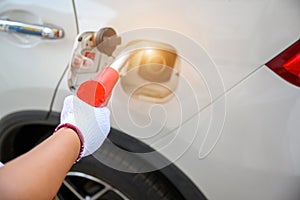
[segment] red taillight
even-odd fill
[[[287,61],[287,62],[283,64],[283,66],[286,70],[295,75],[298,77],[300,77],[300,52],[298,53],[293,57]]]
[[[298,40],[298,41],[274,58],[266,64],[268,67],[280,76],[289,82],[300,87],[300,40]]]

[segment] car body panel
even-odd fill
[[[1,43],[0,47],[1,59],[0,88],[1,104],[0,111],[0,117],[14,112],[28,110],[40,110],[49,111],[53,95],[57,84],[61,76],[67,65],[69,58],[69,53],[72,48],[74,39],[77,33],[72,1],[38,1],[34,3],[28,0],[16,0],[12,1],[0,1],[0,18],[24,22],[34,24],[50,23],[64,28],[65,35],[63,39],[51,40],[42,39],[39,37],[13,33],[0,32],[0,39]]]
[[[79,0],[75,0],[78,18],[79,30],[81,32],[89,30],[97,30],[101,27],[112,26],[120,33],[148,27],[152,27],[177,31],[194,40],[207,51],[208,55],[212,58],[219,70],[223,79],[225,88],[228,89],[237,83],[260,66],[265,63],[299,39],[300,24],[295,20],[300,18],[300,14],[299,10],[300,4],[299,0],[288,0],[284,1],[280,0],[256,0],[252,1],[244,0],[200,0],[176,1],[172,0],[162,1],[144,1],[134,0],[129,2],[125,2],[121,0],[107,0],[99,1],[87,0],[83,1]],[[193,52],[194,48],[189,50]]]
[[[191,98],[179,98],[180,106],[175,109],[171,102],[161,105],[129,101],[120,84],[116,88],[109,105],[112,112],[112,126],[150,145],[175,164],[190,178],[209,199],[298,199],[299,173],[299,139],[297,117],[300,111],[299,96],[299,89],[283,80],[268,69],[264,64],[299,39],[300,25],[296,19],[300,18],[300,4],[299,0],[275,1],[260,0],[254,1],[215,0],[211,1],[113,1],[85,1],[75,0],[80,32],[88,31],[110,26],[115,28],[120,34],[135,30],[152,27],[176,31],[194,40],[204,50],[205,59],[211,59],[219,72],[225,88],[216,91],[212,88],[199,87],[200,82],[218,77],[213,71],[204,77],[199,76],[197,81],[193,83],[188,67],[181,73],[186,75],[187,85],[181,84],[176,92],[183,93],[188,86],[196,90],[198,95],[202,94],[203,102],[197,98],[191,104]],[[64,75],[53,106],[53,111],[60,111],[64,97],[70,93],[67,83],[67,74]],[[196,64],[196,69],[201,72],[202,66]],[[151,133],[156,135],[156,140],[151,140]],[[187,115],[181,115],[181,108]],[[191,53],[196,53],[195,49],[191,48]],[[216,93],[210,96],[210,90]],[[171,120],[169,125],[165,120]],[[185,116],[181,119],[175,118]]]
[[[179,158],[176,151],[182,143],[174,143],[173,149],[163,149],[161,153],[170,159],[178,158],[175,162],[199,187],[209,199],[284,199],[297,200],[300,195],[298,188],[300,183],[300,158],[299,133],[300,89],[284,81],[265,66],[264,66],[210,106],[219,106],[226,97],[226,114],[224,126],[221,130],[222,134],[210,154],[205,155],[205,148],[210,148],[210,142],[214,142],[216,131],[213,127],[207,128],[211,112],[209,107],[180,127],[182,134],[174,133],[160,142],[167,143],[177,134],[178,141],[187,141],[186,134],[194,132],[198,126],[196,139],[189,141],[191,145]]]

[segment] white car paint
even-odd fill
[[[160,121],[168,120],[173,112],[175,118],[169,122],[171,127],[164,127],[162,137],[156,140],[143,140],[147,143],[156,148],[165,156],[171,160],[195,183],[208,199],[279,199],[299,200],[299,187],[300,165],[298,123],[300,108],[299,88],[291,85],[270,71],[264,64],[299,38],[300,26],[298,22],[300,15],[300,4],[299,0],[269,1],[265,0],[243,1],[232,0],[146,1],[113,1],[75,0],[80,32],[91,30],[95,31],[102,27],[113,26],[120,34],[136,29],[151,27],[173,30],[183,34],[196,41],[204,50],[202,55],[207,59],[211,58],[216,65],[224,81],[224,90],[217,90],[211,99],[207,88],[198,86],[206,79],[211,80],[217,75],[212,72],[205,77],[196,76],[194,80],[189,76],[194,75],[192,68],[186,68],[181,72],[188,78],[191,88],[199,90],[199,107],[191,107],[190,98],[180,98],[185,116],[181,125],[175,123],[181,110],[176,107],[176,113],[171,105],[174,101],[164,106],[166,115],[162,113],[159,106],[153,108],[148,104],[139,102],[139,107],[124,103],[124,99],[128,98],[119,84],[110,104],[112,111],[117,105],[125,111],[130,110],[131,117],[139,124],[148,124],[147,118],[141,118],[143,112],[136,108],[152,108],[152,124],[142,127],[147,136]],[[0,87],[2,102],[0,117],[16,111],[36,109],[48,110],[55,87],[68,61],[76,33],[71,1],[38,1],[33,4],[27,1],[1,1],[0,13],[10,9],[32,10],[33,15],[42,16],[39,20],[63,26],[66,32],[66,38],[60,41],[35,41],[34,45],[13,46],[2,32],[0,51],[2,59],[1,83]],[[136,137],[141,137],[141,127],[126,123],[128,114],[118,110],[118,115],[112,114],[112,126]],[[71,93],[67,84],[67,73],[60,84],[52,109],[60,113],[64,97]],[[187,85],[181,84],[176,92],[183,95]],[[8,52],[15,52],[19,59],[12,59]],[[53,14],[57,15],[56,21],[47,17]],[[29,58],[26,54],[39,56]],[[58,3],[63,9],[57,10]],[[197,65],[200,72],[203,66]],[[195,49],[189,49],[194,54]],[[173,141],[175,133],[177,137]]]
[[[96,30],[100,27],[111,26],[115,28],[119,34],[137,29],[148,27],[152,27],[172,30],[183,34],[191,38],[201,45],[208,53],[216,64],[224,80],[224,84],[226,89],[230,88],[250,73],[282,51],[299,38],[299,34],[300,24],[295,21],[300,18],[300,14],[299,10],[300,4],[299,0],[251,0],[193,0],[181,1],[177,0],[153,1],[148,1],[132,0],[128,3],[121,0],[101,0],[96,1],[92,0],[75,0],[78,18],[79,27],[79,31]]]
[[[300,111],[299,96],[299,89],[287,83],[264,66],[264,64],[299,38],[300,25],[297,21],[300,17],[300,2],[296,0],[278,1],[227,1],[132,1],[124,3],[124,1],[84,1],[76,0],[76,6],[80,31],[96,30],[100,27],[112,26],[120,33],[147,27],[152,27],[172,30],[183,34],[191,38],[201,45],[216,65],[223,79],[226,94],[221,89],[210,101],[200,102],[201,106],[196,116],[192,117],[195,113],[190,111],[184,122],[178,129],[166,128],[165,133],[158,141],[142,140],[160,151],[165,156],[171,160],[192,180],[209,199],[298,199],[300,195],[298,190],[300,169],[299,164],[299,127],[297,120]],[[112,126],[138,138],[149,136],[159,122],[172,118],[172,114],[177,115],[172,106],[164,105],[164,112],[152,110],[152,119],[153,127],[145,118],[141,118],[140,109],[144,107],[125,103],[127,98],[119,84],[112,98]],[[198,93],[207,97],[208,91],[204,88],[200,89],[196,82],[190,82],[193,88],[199,88]],[[180,98],[181,105],[191,106],[187,99]],[[211,73],[206,79],[214,78],[216,74]],[[180,94],[185,88],[179,88],[176,92]],[[133,122],[128,121],[128,111]],[[114,115],[114,109],[118,110],[118,114]],[[191,48],[191,53],[196,50]],[[201,72],[201,64],[198,68]],[[199,77],[198,81],[204,81]],[[137,122],[141,124],[131,124]]]
[[[299,127],[298,118],[300,110],[300,97],[299,88],[292,86],[273,74],[266,66],[262,66],[259,70],[236,87],[231,90],[222,98],[226,98],[226,115],[225,122],[221,137],[211,154],[203,159],[199,159],[199,151],[203,138],[203,132],[202,128],[207,126],[206,116],[210,114],[205,110],[181,127],[182,131],[186,133],[192,132],[199,118],[200,120],[197,136],[192,145],[176,162],[176,163],[203,191],[206,196],[211,199],[299,199],[300,194],[298,188],[300,181],[299,177],[300,173],[299,140]],[[167,152],[163,155],[170,157],[171,152]],[[215,104],[219,104],[218,100]]]
[[[72,48],[74,39],[77,34],[72,2],[70,1],[47,1],[45,0],[33,2],[30,0],[4,0],[0,2],[0,17],[23,22],[40,24],[45,23],[50,23],[62,27],[65,32],[65,38],[57,40],[46,40],[26,35],[15,34],[0,32],[0,46],[1,62],[0,85],[1,106],[0,109],[0,117],[16,112],[26,110],[49,110],[55,88],[60,78],[68,63],[69,57],[69,53]]]

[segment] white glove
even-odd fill
[[[104,107],[93,107],[84,102],[77,97],[72,95],[65,98],[64,104],[61,115],[61,123],[57,129],[64,127],[70,127],[69,124],[74,126],[80,131],[76,131],[80,138],[83,148],[77,161],[82,157],[87,156],[93,153],[101,146],[108,134],[110,130],[110,112],[108,108]]]

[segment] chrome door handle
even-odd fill
[[[11,32],[25,34],[37,36],[48,39],[56,39],[63,38],[64,36],[64,30],[58,27],[55,27],[51,25],[39,25],[31,24],[15,21],[0,19],[0,31],[9,32]]]

